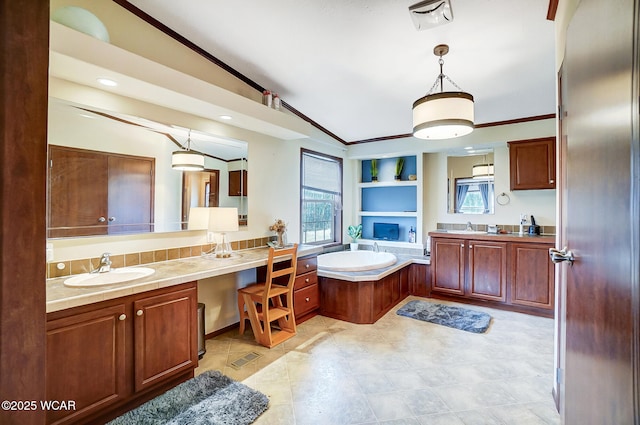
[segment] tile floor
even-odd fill
[[[482,424],[524,425],[561,423],[551,395],[553,373],[553,320],[516,313],[473,306],[466,307],[488,312],[494,319],[486,334],[473,334],[396,315],[396,310],[415,297],[409,297],[373,325],[358,325],[318,316],[298,326],[297,336],[270,350],[255,344],[250,328],[243,337],[238,335],[237,329],[207,341],[207,351],[195,374],[214,368],[268,395],[271,407],[254,423],[258,425],[421,424],[463,425]],[[252,350],[263,355],[237,371],[229,364]],[[443,302],[452,305],[465,305]]]

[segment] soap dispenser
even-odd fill
[[[526,224],[527,220],[527,215],[521,213],[520,216],[520,220],[519,235],[522,236],[524,235],[524,224]]]

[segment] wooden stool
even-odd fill
[[[297,263],[297,244],[290,248],[280,249],[269,248],[269,252],[266,277],[265,282],[259,282],[238,290],[238,306],[240,318],[240,326],[239,333],[243,335],[245,328],[245,320],[250,320],[254,335],[257,343],[270,348],[296,335],[296,328],[293,304],[293,290],[295,279]],[[287,268],[273,269],[281,258],[285,258],[284,263],[290,263]],[[278,322],[279,331],[273,332],[271,322]],[[274,283],[274,278],[280,283],[286,279],[286,284]]]

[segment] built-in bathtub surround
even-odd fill
[[[437,230],[465,230],[468,224],[460,223],[437,223]],[[519,224],[497,224],[497,227],[510,233],[518,233],[520,225]],[[556,235],[556,226],[541,225],[540,230],[542,235]],[[477,224],[472,222],[473,230],[482,231],[488,231],[488,224]],[[525,229],[528,229],[529,224],[525,225]]]
[[[135,266],[140,265],[200,256],[203,253],[210,252],[215,248],[216,244],[205,244],[148,251],[119,254],[112,253],[111,258],[112,263],[111,266],[115,268]],[[47,278],[54,278],[89,272],[98,268],[100,257],[68,260],[61,260],[48,263],[47,272]],[[258,238],[231,242],[232,250],[240,250],[267,246],[267,242],[273,239],[273,237]]]

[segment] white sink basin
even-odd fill
[[[484,231],[466,230],[447,230],[447,233],[460,234],[485,234],[488,232]]]
[[[155,271],[155,269],[143,267],[131,267],[127,268],[117,268],[105,273],[87,273],[70,277],[64,281],[64,285],[72,287],[90,287],[113,284],[122,283],[138,279],[152,275]]]

